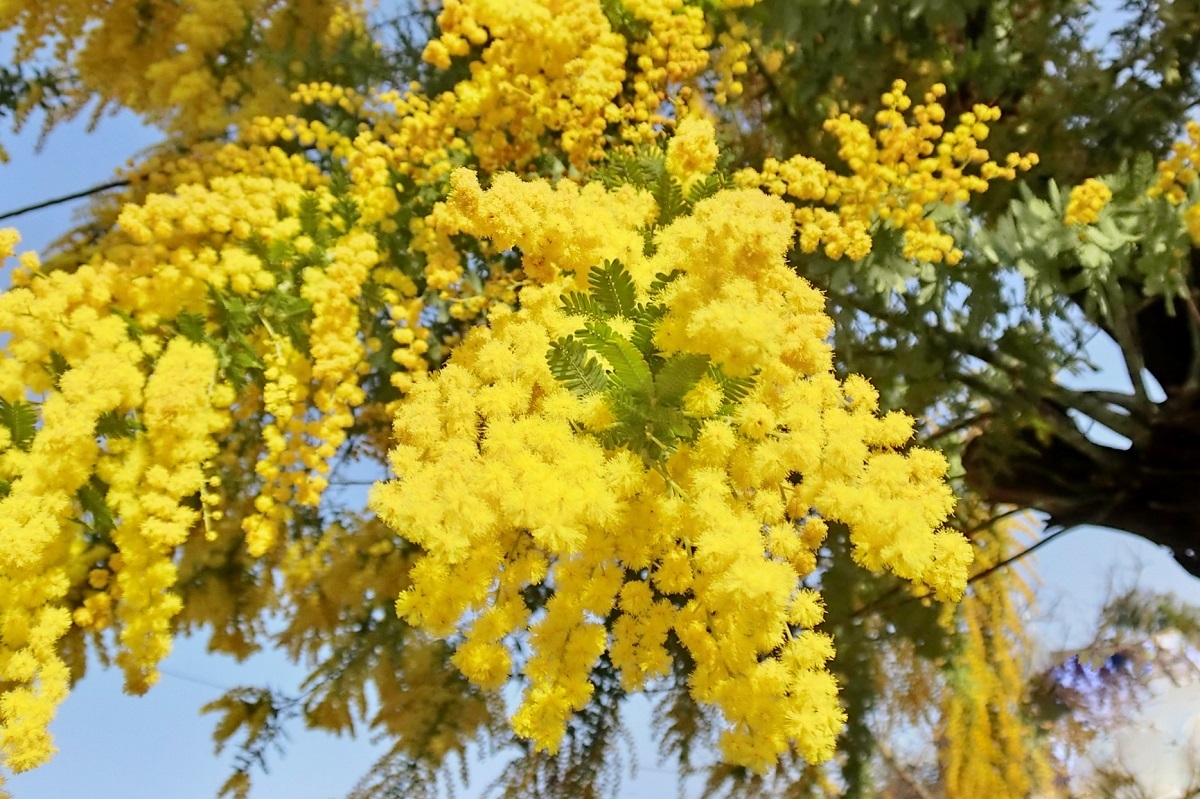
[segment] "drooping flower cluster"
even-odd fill
[[[178,609],[171,552],[187,535],[197,513],[180,503],[201,489],[203,463],[217,451],[212,436],[225,426],[224,416],[213,409],[215,358],[210,350],[176,338],[158,355],[159,342],[132,337],[126,321],[106,309],[113,296],[110,273],[85,265],[73,274],[25,275],[24,286],[0,295],[0,328],[13,338],[0,368],[0,420],[6,433],[0,456],[0,581],[5,599],[0,621],[0,661],[9,687],[0,698],[0,745],[8,767],[21,771],[43,762],[52,752],[45,725],[66,693],[67,667],[59,658],[56,645],[73,621],[65,599],[71,587],[86,580],[107,590],[121,624],[121,661],[130,690],[143,691],[154,679],[154,666],[169,650],[169,621]],[[112,603],[96,600],[76,610],[75,623],[85,627],[107,624]],[[116,571],[122,560],[126,566],[111,585],[93,573],[99,565]],[[27,387],[45,394],[37,412],[26,400]],[[0,244],[0,256],[10,255],[12,240]],[[35,259],[24,259],[27,268],[37,268]],[[147,380],[144,362],[154,362]],[[144,433],[130,442],[135,428]],[[114,515],[123,521],[114,529]]]
[[[521,251],[537,280],[520,293],[521,308],[472,331],[438,375],[417,387],[397,413],[391,463],[398,479],[375,488],[370,504],[390,526],[423,549],[397,606],[402,617],[438,636],[464,631],[454,662],[480,687],[497,688],[519,667],[531,681],[512,723],[517,732],[554,752],[571,714],[585,707],[593,690],[589,675],[602,656],[612,661],[630,691],[668,673],[673,657],[666,641],[673,632],[694,662],[689,689],[698,701],[719,707],[728,725],[721,742],[727,761],[764,770],[793,745],[814,762],[829,757],[842,720],[833,679],[825,668],[833,642],[813,629],[822,619],[821,598],[798,582],[811,571],[829,520],[849,526],[856,559],[867,568],[889,570],[951,598],[961,593],[971,555],[965,538],[938,528],[953,506],[942,456],[924,450],[900,451],[913,429],[904,415],[876,416],[877,397],[866,380],[834,378],[821,295],[790,270],[784,260],[795,230],[788,205],[751,189],[720,192],[654,235],[652,255],[621,245],[642,222],[603,194],[501,177],[485,192],[470,173],[458,172],[445,213],[465,232]],[[617,261],[597,267],[595,239],[585,231],[573,248],[570,219],[586,219],[597,229],[607,227]],[[535,588],[550,593],[542,613],[533,618],[522,596]],[[507,642],[513,634],[529,643],[529,656],[517,665]]]

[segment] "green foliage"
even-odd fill
[[[626,185],[650,192],[658,206],[658,215],[654,226],[661,227],[690,212],[696,203],[711,196],[728,185],[727,175],[720,170],[698,181],[685,193],[681,184],[666,168],[665,152],[656,148],[643,148],[631,153],[620,151],[613,152],[596,172],[594,177],[611,190]]]
[[[93,476],[90,481],[79,489],[76,493],[76,499],[85,516],[79,520],[93,535],[106,539],[116,526],[114,515],[104,499],[108,487],[99,479]]]
[[[571,292],[563,297],[562,309],[587,320],[577,332],[553,342],[546,356],[552,373],[561,383],[579,397],[602,393],[615,422],[597,435],[607,448],[625,447],[640,456],[649,467],[662,470],[665,462],[681,443],[694,440],[700,424],[683,411],[683,398],[707,374],[721,386],[726,397],[720,413],[731,414],[736,404],[748,395],[753,378],[729,378],[705,356],[685,353],[666,356],[652,344],[656,326],[667,310],[654,299],[677,275],[660,275],[651,288],[649,303],[639,303],[633,278],[619,261],[608,261],[589,270],[589,293]],[[612,321],[618,318],[635,319],[632,333],[628,338],[615,330]]]
[[[203,343],[206,338],[206,318],[200,314],[184,312],[178,315],[175,320],[175,326],[178,333],[194,343]]]
[[[18,400],[11,402],[0,397],[0,421],[9,431],[14,446],[24,451],[28,451],[36,432],[38,416],[36,407],[26,402]]]
[[[660,404],[678,406],[682,403],[684,396],[696,386],[699,381],[710,369],[710,364],[707,356],[691,354],[680,354],[667,359],[659,369],[654,379],[654,393]]]
[[[60,380],[70,367],[69,363],[64,355],[56,350],[52,350],[49,355],[49,372],[55,387],[59,389]]]
[[[636,289],[632,278],[619,260],[610,260],[591,269],[588,276],[591,299],[602,308],[606,317],[623,317],[631,319],[635,318],[639,307],[637,300]]]
[[[616,333],[610,325],[603,321],[591,321],[575,334],[592,351],[600,355],[609,365],[614,385],[624,391],[637,396],[650,394],[652,385],[652,376],[650,368],[642,354],[629,340]]]
[[[592,356],[587,346],[578,339],[568,336],[553,342],[547,356],[551,372],[557,380],[578,396],[586,396],[592,393],[605,391],[609,384],[607,375],[597,359]]]
[[[620,0],[601,0],[602,9],[613,30],[631,40],[641,40],[650,32],[650,23],[633,15]]]
[[[582,316],[592,319],[601,319],[610,318],[611,314],[590,294],[579,292],[571,292],[563,297],[562,307],[568,314]]]
[[[110,411],[101,415],[97,421],[95,432],[97,436],[110,439],[115,438],[121,438],[132,439],[145,430],[144,425],[134,415],[121,415],[114,411]]]
[[[251,770],[256,767],[265,769],[267,755],[272,748],[282,752],[282,740],[286,738],[286,723],[299,715],[299,701],[272,689],[255,687],[241,687],[232,689],[216,700],[203,706],[200,712],[220,714],[212,736],[218,753],[241,731],[243,737],[238,746],[234,772],[221,787],[218,796],[245,799],[249,796]]]

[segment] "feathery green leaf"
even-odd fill
[[[593,321],[577,334],[590,349],[603,357],[610,365],[612,369],[610,377],[620,387],[634,394],[650,394],[652,379],[652,373],[646,360],[634,345],[616,333],[607,323],[600,321]]]
[[[0,423],[8,428],[14,445],[27,452],[36,432],[37,412],[34,406],[22,401],[10,402],[0,397]]]
[[[599,362],[590,354],[586,345],[572,336],[567,336],[552,343],[547,355],[547,359],[551,372],[557,380],[575,394],[582,397],[592,393],[606,390],[608,386],[608,377]]]
[[[563,297],[562,308],[567,314],[584,316],[590,319],[604,319],[610,317],[605,309],[590,295],[579,292],[572,292]]]
[[[655,378],[654,390],[656,401],[661,405],[678,406],[684,397],[699,381],[708,370],[709,360],[707,356],[694,354],[681,354],[667,359],[659,370]]]
[[[635,286],[631,277],[619,260],[611,260],[591,268],[588,279],[592,299],[610,316],[622,316],[633,319],[637,316],[637,296]]]

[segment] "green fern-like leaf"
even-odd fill
[[[49,371],[53,382],[56,388],[59,387],[59,382],[64,374],[68,371],[70,365],[64,355],[56,350],[52,350],[49,354]]]
[[[686,201],[689,206],[693,206],[697,203],[712,196],[725,187],[726,182],[724,176],[719,173],[715,173],[693,183],[687,194]]]
[[[133,438],[146,428],[136,419],[119,414],[114,411],[110,411],[103,414],[98,418],[95,430],[96,435],[108,438]]]
[[[666,313],[666,307],[659,305],[653,304],[644,307],[636,319],[630,341],[636,347],[653,371],[657,371],[663,359],[658,353],[653,343],[653,336],[657,328],[658,323]]]
[[[181,335],[194,343],[200,343],[204,341],[206,334],[206,321],[204,315],[185,312],[176,316],[175,325]]]
[[[650,286],[649,292],[651,296],[656,295],[664,289],[684,273],[679,269],[675,269],[668,273],[660,273],[656,274],[655,279]]]
[[[659,370],[655,379],[654,394],[659,405],[679,406],[684,396],[695,386],[708,370],[710,361],[706,355],[682,354],[667,359]]]
[[[547,359],[551,372],[558,381],[578,396],[586,396],[592,393],[605,391],[609,384],[608,377],[599,362],[590,354],[587,346],[576,338],[569,336],[553,342],[547,354]]]
[[[629,393],[649,395],[652,383],[652,375],[650,367],[646,360],[634,345],[615,332],[607,323],[600,321],[593,321],[577,334],[590,349],[603,357],[612,367],[611,380]]]
[[[592,298],[606,311],[608,316],[622,316],[628,318],[636,318],[638,309],[636,289],[632,278],[619,260],[612,260],[591,268],[588,278]]]
[[[597,177],[607,189],[612,190],[624,185],[647,189],[653,184],[662,167],[662,151],[643,150],[635,153],[615,152],[609,155],[604,166],[597,170]]]
[[[105,498],[107,487],[97,478],[93,477],[91,481],[80,488],[76,493],[76,498],[82,510],[90,518],[82,520],[92,532],[102,535],[106,535],[114,530],[116,525],[113,513],[107,504]]]
[[[754,377],[728,377],[716,364],[709,364],[708,375],[721,386],[727,406],[739,403],[747,397],[754,384]]]
[[[28,451],[36,432],[37,418],[37,412],[34,406],[22,401],[10,402],[0,397],[0,423],[7,427],[10,433],[13,445],[24,451]]]
[[[582,316],[592,319],[604,319],[610,317],[604,307],[597,302],[595,298],[590,295],[579,292],[571,292],[564,297],[562,303],[563,310],[568,314]]]
[[[1131,182],[1139,192],[1143,191],[1153,183],[1157,174],[1157,170],[1154,158],[1148,153],[1138,153],[1133,161],[1131,169]]]
[[[683,193],[681,184],[666,171],[665,166],[652,189],[652,194],[659,208],[659,213],[657,222],[658,226],[665,226],[678,217],[688,212],[688,205]]]

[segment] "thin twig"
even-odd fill
[[[885,741],[881,739],[876,741],[877,748],[884,761],[911,790],[921,799],[934,799],[933,795],[920,784],[906,768],[902,767]]]
[[[23,207],[0,214],[0,221],[11,219],[35,211],[40,210],[90,196],[111,189],[125,187],[131,184],[129,180],[118,180],[95,186],[88,189]]]
[[[1074,528],[1074,526],[1063,526],[1028,547],[970,577],[966,583],[970,584],[985,578],[993,573],[1014,563],[1024,558],[1062,534]]]

